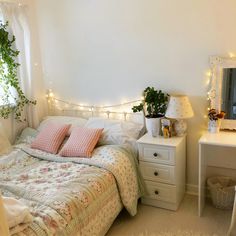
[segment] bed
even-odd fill
[[[144,190],[137,168],[137,160],[134,153],[127,146],[114,144],[104,145],[100,145],[95,149],[91,158],[66,158],[31,148],[30,143],[35,137],[37,132],[29,128],[20,138],[15,146],[13,151],[8,155],[0,158],[0,188],[3,196],[12,197],[19,200],[27,206],[28,206],[33,217],[33,222],[28,225],[22,232],[13,235],[25,236],[30,235],[34,236],[62,235],[76,236],[83,235],[105,235],[107,231],[123,207],[133,216],[137,213],[137,199],[143,194]]]

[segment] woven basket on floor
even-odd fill
[[[212,177],[208,178],[207,183],[207,184],[209,188],[213,204],[216,208],[225,209],[232,209],[233,207],[235,193],[235,189],[236,181],[229,177],[219,176],[215,176],[217,177]]]

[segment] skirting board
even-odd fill
[[[186,184],[186,194],[198,196],[198,185]],[[210,198],[210,193],[208,188],[205,190],[207,191],[206,194],[207,198]]]
[[[186,193],[192,195],[196,195],[197,197],[198,193],[198,185],[186,184]]]

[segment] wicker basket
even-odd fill
[[[208,178],[207,183],[207,184],[209,188],[213,204],[216,208],[225,209],[232,209],[233,207],[235,193],[235,189],[236,181],[229,177],[219,176],[215,176],[217,177],[212,177]]]

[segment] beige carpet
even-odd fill
[[[231,211],[218,210],[208,203],[205,208],[203,217],[198,217],[197,212],[197,196],[186,195],[186,196],[177,212],[176,212],[139,204],[138,213],[135,217],[130,217],[126,211],[122,211],[113,224],[106,236],[217,236],[226,236],[230,224],[231,216]]]

